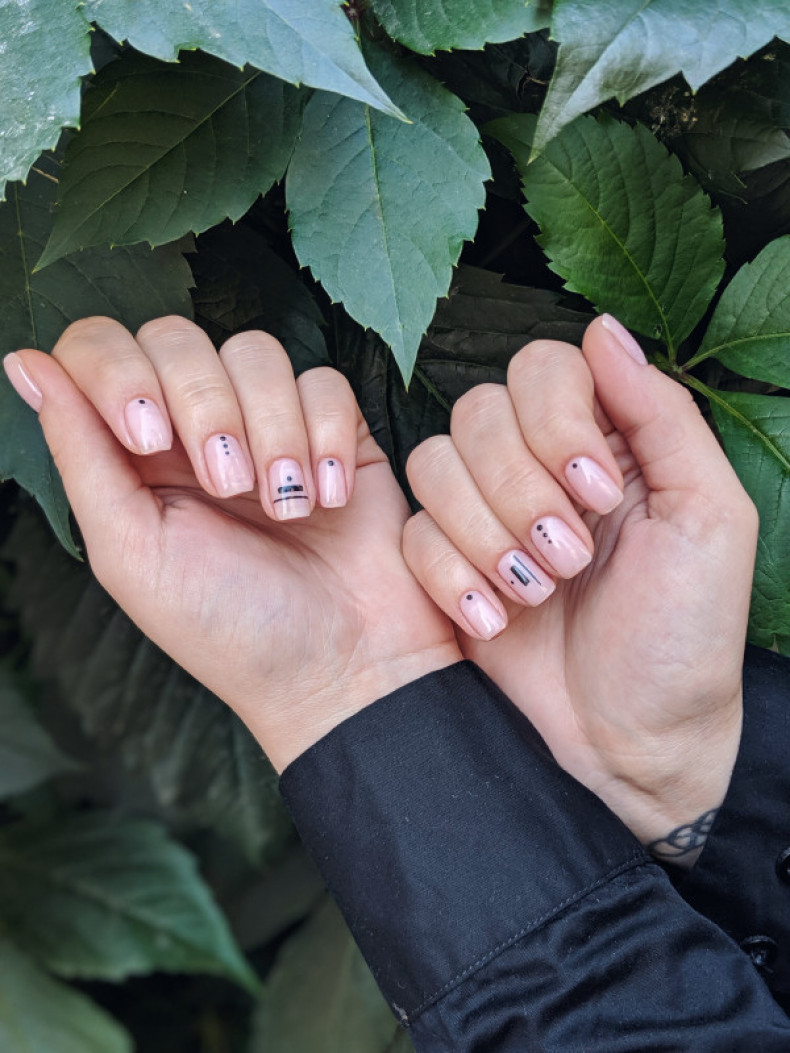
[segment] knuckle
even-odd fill
[[[296,382],[300,393],[314,400],[326,399],[336,402],[340,400],[347,402],[353,400],[353,392],[347,379],[343,374],[329,366],[318,366],[310,369],[300,374]]]
[[[208,404],[227,403],[229,398],[227,389],[219,378],[206,374],[179,376],[172,387],[179,401],[188,409],[204,406]]]
[[[64,330],[52,351],[53,357],[62,362],[65,357],[72,353],[77,345],[97,345],[106,346],[110,341],[113,335],[127,335],[125,328],[116,320],[103,316],[92,316],[73,322]]]
[[[508,398],[507,390],[504,385],[485,383],[472,388],[460,397],[454,404],[451,415],[451,435],[459,428],[467,430],[490,426],[492,417],[498,416]]]
[[[138,330],[136,336],[140,342],[163,342],[181,344],[203,332],[197,325],[185,317],[177,315],[170,315],[151,320],[143,324]]]
[[[554,340],[541,338],[529,342],[512,357],[508,365],[508,384],[513,379],[519,380],[539,374],[547,369],[553,369],[558,360],[579,360],[581,356],[577,348],[565,343]]]
[[[449,461],[453,448],[453,444],[449,435],[435,435],[423,441],[411,451],[406,464],[406,473],[412,487],[416,489],[420,484],[433,478],[437,472],[443,472]]]
[[[231,337],[222,344],[219,354],[223,360],[230,359],[239,362],[257,361],[264,354],[282,357],[290,364],[286,351],[277,339],[267,332],[260,330],[246,330]]]

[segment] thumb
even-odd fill
[[[152,528],[159,520],[159,505],[150,490],[143,485],[128,453],[118,442],[96,410],[63,369],[51,356],[36,350],[24,350],[6,356],[3,363],[8,379],[17,392],[38,414],[48,446],[62,478],[67,495],[82,532],[94,570],[100,578],[96,563],[109,568],[117,564],[131,527]]]
[[[730,494],[743,493],[738,479],[688,390],[648,363],[636,341],[622,325],[609,315],[603,315],[590,324],[583,339],[582,350],[594,379],[596,396],[613,425],[626,440],[650,490],[679,496],[710,496],[720,505]]]

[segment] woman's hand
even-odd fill
[[[757,530],[756,512],[687,391],[647,363],[634,340],[615,320],[605,316],[591,323],[580,350],[562,343],[538,340],[511,361],[507,387],[487,385],[469,391],[453,408],[451,436],[433,437],[415,450],[408,465],[410,483],[425,509],[407,523],[403,545],[408,563],[438,605],[457,623],[463,652],[481,666],[536,725],[562,766],[607,802],[645,843],[659,855],[689,864],[703,842],[710,814],[723,800],[738,747],[741,716],[741,669]]]
[[[384,455],[372,439],[345,378],[329,368],[313,369],[295,381],[284,349],[265,333],[247,332],[228,340],[218,356],[203,331],[177,316],[147,323],[135,338],[118,323],[99,317],[72,324],[49,356],[28,349],[6,358],[6,372],[19,393],[37,410],[99,580],[149,637],[232,707],[249,726],[279,771],[339,722],[387,692],[460,658],[452,628],[408,572],[400,551],[401,531],[409,511]]]

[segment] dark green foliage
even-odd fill
[[[750,639],[790,653],[790,300],[790,45],[790,16],[785,0],[601,0],[592,16],[585,0],[448,0],[436,6],[413,0],[303,0],[296,19],[292,0],[197,0],[173,6],[154,0],[35,1],[0,9],[3,54],[0,178],[9,182],[0,212],[1,350],[51,348],[70,321],[98,312],[132,328],[162,313],[193,315],[217,345],[238,330],[262,327],[283,341],[297,372],[330,362],[348,376],[371,427],[401,479],[410,449],[448,424],[452,403],[474,383],[503,381],[509,359],[526,341],[543,336],[578,344],[594,309],[610,311],[643,337],[654,362],[695,392],[762,515]],[[16,1049],[19,1034],[34,1053],[254,1053],[317,1053],[407,1053],[412,1043],[392,1018],[288,823],[271,768],[240,722],[141,635],[77,561],[65,496],[36,420],[0,376],[0,477],[17,481],[2,491],[0,626],[10,651],[0,681],[0,1046]],[[39,502],[56,538],[24,491]]]

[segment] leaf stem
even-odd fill
[[[449,413],[452,409],[451,405],[438,389],[419,366],[415,365],[413,371],[413,376],[417,378],[423,385],[428,392],[439,404],[443,409]]]
[[[774,458],[780,462],[784,471],[790,473],[790,461],[780,449],[772,442],[770,438],[734,407],[716,391],[694,377],[686,374],[678,374],[678,379],[704,396],[710,402],[715,402],[754,436],[756,440],[763,444]]]

